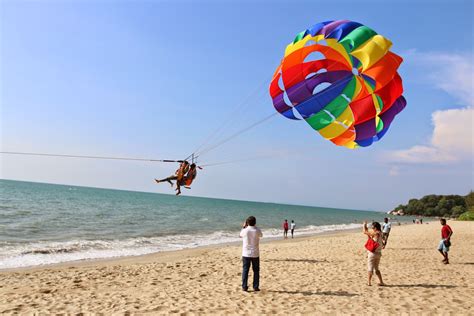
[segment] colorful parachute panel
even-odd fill
[[[402,95],[403,91],[402,81],[397,71],[402,61],[401,57],[389,51],[392,44],[389,40],[362,24],[346,20],[321,22],[298,34],[286,48],[284,57],[275,72],[270,85],[270,93],[275,109],[285,117],[296,120],[304,119],[308,124],[325,138],[337,145],[353,148],[369,146],[383,137],[397,114],[401,112],[406,105],[406,101]]]

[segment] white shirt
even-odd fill
[[[389,223],[384,223],[383,226],[382,232],[385,233],[389,233],[391,229],[391,222],[387,222]]]
[[[240,235],[243,239],[242,256],[247,257],[255,258],[259,257],[259,238],[263,237],[261,230],[255,226],[248,226],[240,231]]]
[[[293,221],[291,224],[291,229],[293,230],[295,227],[296,225]]]

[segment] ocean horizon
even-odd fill
[[[264,239],[282,238],[281,224],[286,219],[296,221],[295,236],[307,236],[326,232],[360,228],[362,221],[382,220],[385,214],[380,212],[261,202],[170,195],[157,193],[97,188],[79,186],[7,180],[0,180],[0,269],[34,266],[80,260],[97,259],[132,256],[240,241],[238,234],[242,222],[250,215],[256,216],[258,225],[263,231]],[[412,220],[405,216],[406,221]]]

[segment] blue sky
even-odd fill
[[[403,79],[408,106],[396,119],[384,139],[370,147],[353,151],[335,146],[321,137],[303,122],[295,122],[277,116],[204,155],[201,164],[258,157],[262,159],[204,168],[188,195],[360,209],[387,210],[412,198],[430,194],[467,194],[473,187],[473,5],[471,1],[326,1],[19,1],[0,1],[1,150],[85,155],[183,159],[224,122],[226,127],[218,133],[222,138],[275,112],[266,88],[287,44],[293,40],[295,34],[320,21],[343,19],[357,20],[393,41],[392,50],[405,59],[399,71]],[[0,155],[0,178],[169,193],[173,193],[168,186],[153,184],[153,178],[167,176],[175,170],[175,165],[158,163],[30,157]],[[243,112],[229,120],[229,116],[251,94],[250,101]]]

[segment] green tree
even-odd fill
[[[434,209],[435,208],[428,208],[423,212],[424,213],[419,215],[430,216],[438,216]]]
[[[435,208],[435,216],[441,216],[441,215],[445,216],[445,214],[449,214],[451,209],[454,207],[455,203],[453,199],[449,199],[448,197],[444,196],[439,200]]]
[[[474,191],[471,190],[469,194],[465,196],[465,202],[467,207],[470,208],[474,206]]]
[[[467,196],[453,195],[427,195],[419,199],[414,198],[409,200],[407,205],[403,205],[401,204],[394,209],[396,210],[402,210],[408,215],[438,216],[449,217],[457,217],[465,212],[469,210],[474,211],[474,193],[472,190]]]
[[[396,211],[403,210],[401,211],[405,210],[406,206],[401,204],[394,209]]]
[[[443,196],[433,195],[428,195],[426,196],[425,196],[420,200],[424,205],[425,208],[430,207],[436,207]]]
[[[454,206],[451,211],[452,215],[453,216],[458,217],[463,213],[467,211],[467,210],[464,206],[458,205],[456,206]]]
[[[459,216],[459,220],[470,221],[474,221],[474,211],[468,211],[464,213]],[[471,208],[473,208],[472,205]]]

